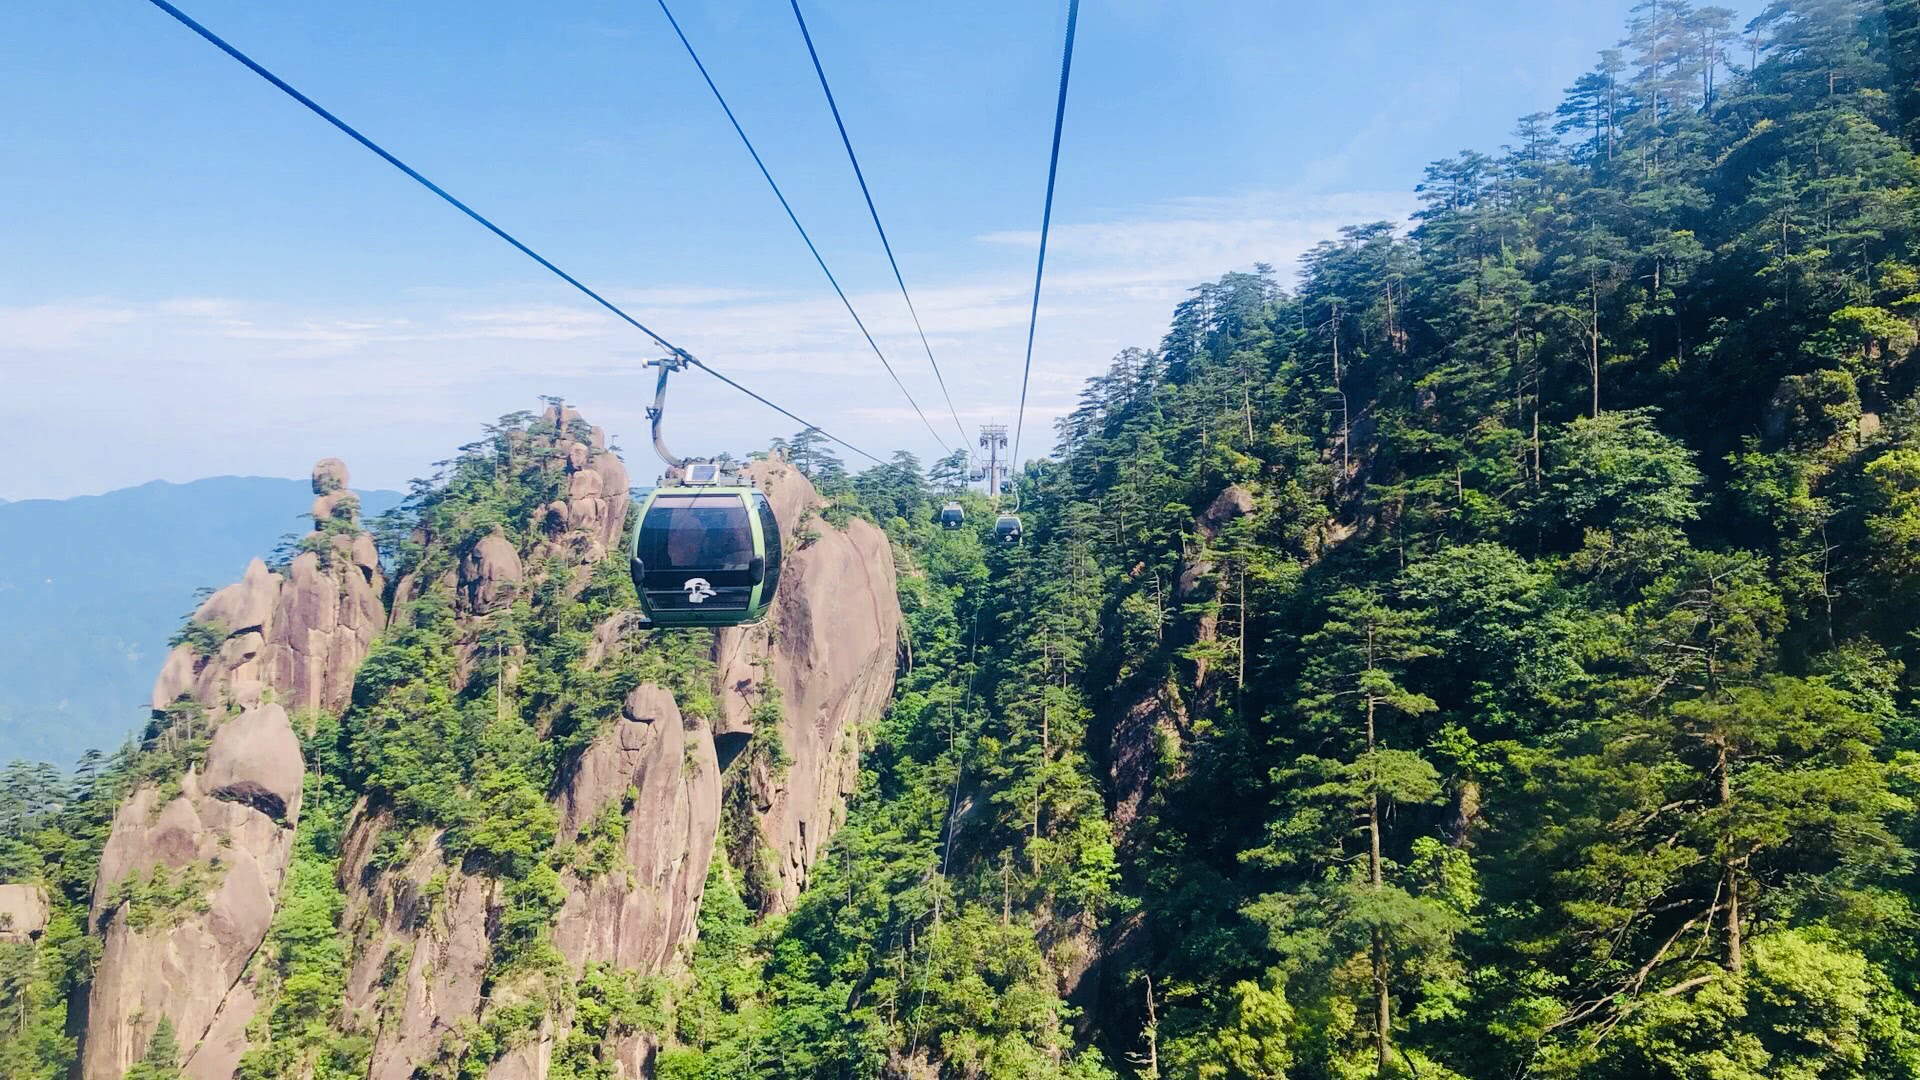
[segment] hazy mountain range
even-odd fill
[[[234,580],[251,557],[267,554],[284,534],[305,531],[313,494],[308,480],[228,476],[177,484],[157,481],[96,496],[0,503],[0,761],[28,757],[66,766],[88,748],[111,749],[147,719],[147,697],[166,651],[166,640],[196,603],[195,590]],[[368,516],[387,510],[403,497],[394,491],[362,491],[362,506]]]

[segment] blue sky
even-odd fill
[[[0,444],[0,498],[55,497],[221,473],[301,475],[317,456],[342,455],[364,486],[401,486],[497,415],[561,393],[617,436],[642,480],[657,471],[644,435],[650,344],[141,0],[13,4],[0,17]],[[187,11],[523,239],[716,367],[868,449],[939,453],[838,304],[652,2],[181,0]],[[1521,114],[1543,108],[1621,32],[1630,0],[1355,0],[1334,6],[1262,0],[1084,0],[1028,415],[1030,453],[1050,442],[1050,421],[1118,348],[1157,342],[1171,307],[1196,282],[1264,260],[1284,268],[1341,224],[1406,216],[1424,163],[1463,148],[1496,149]],[[1066,4],[1026,0],[943,3],[811,0],[808,21],[963,422],[1012,421]],[[784,0],[681,0],[675,13],[884,348],[931,417],[939,400]],[[668,425],[681,453],[760,447],[792,423],[696,375],[677,382]]]

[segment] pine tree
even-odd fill
[[[148,1042],[147,1048],[142,1057],[126,1074],[126,1080],[179,1080],[182,1074],[180,1067],[180,1051],[172,1022],[169,1018],[162,1016]]]

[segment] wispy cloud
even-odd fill
[[[389,303],[330,309],[234,297],[183,296],[141,304],[94,297],[35,307],[0,308],[0,366],[23,373],[16,392],[0,402],[0,453],[16,460],[63,436],[48,410],[27,402],[63,401],[73,414],[116,416],[111,445],[76,449],[58,470],[42,471],[1,496],[64,494],[151,479],[156,471],[177,479],[220,472],[298,472],[323,452],[347,455],[362,482],[395,486],[471,434],[479,419],[526,405],[536,393],[563,393],[640,453],[651,382],[640,367],[658,348],[590,303],[545,286],[530,302],[499,303],[501,292],[411,288]],[[1173,305],[1199,282],[1264,261],[1290,279],[1297,257],[1347,223],[1407,217],[1414,204],[1404,193],[1367,193],[1309,197],[1272,193],[1192,198],[1054,227],[1028,403],[1028,453],[1045,452],[1053,418],[1071,408],[1081,384],[1122,347],[1157,343]],[[609,289],[607,295],[720,369],[878,453],[902,445],[926,457],[938,451],[829,290],[740,289],[694,283]],[[977,249],[996,271],[916,284],[915,301],[963,423],[1013,420],[1025,350],[1035,232],[1005,229],[977,237]],[[676,385],[670,423],[676,443],[696,452],[749,448],[791,428],[791,422],[695,375]],[[945,441],[956,435],[899,295],[875,288],[850,297]]]
[[[453,335],[457,337],[500,338],[512,340],[571,341],[600,336],[606,329],[604,317],[597,313],[576,308],[549,305],[519,309],[454,313],[449,317],[452,325],[472,328],[470,333]]]
[[[1223,266],[1246,266],[1262,260],[1288,273],[1296,256],[1343,225],[1370,219],[1405,219],[1414,207],[1413,198],[1402,193],[1384,192],[1304,197],[1276,193],[1185,199],[1136,215],[1108,221],[1065,225],[1056,228],[1049,242],[1054,256],[1097,264],[1072,285],[1105,286],[1128,281],[1162,281],[1214,275]],[[1037,249],[1038,231],[1003,231],[980,237],[986,243]]]
[[[140,313],[132,308],[100,301],[78,300],[69,303],[16,307],[0,307],[0,340],[12,348],[22,350],[59,350],[80,346],[103,330],[135,321]]]

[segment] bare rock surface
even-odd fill
[[[343,849],[342,878],[348,886],[348,908],[342,924],[351,929],[357,945],[346,985],[345,1009],[378,1017],[369,1072],[372,1080],[405,1080],[436,1057],[445,1039],[461,1021],[477,1018],[483,1003],[482,988],[491,949],[489,930],[497,905],[495,881],[485,876],[463,874],[445,864],[436,837],[423,837],[417,854],[400,866],[376,874],[368,868],[376,843],[390,823],[379,815],[359,818]]]
[[[299,741],[282,706],[271,703],[247,710],[242,715],[221,725],[215,732],[199,785],[212,797],[251,806],[277,822],[285,822],[296,812],[304,773]]]
[[[348,488],[350,483],[350,476],[346,464],[338,457],[329,457],[317,461],[312,472],[312,487],[315,494],[323,496]]]
[[[1187,726],[1186,709],[1175,687],[1161,683],[1142,696],[1114,720],[1110,742],[1109,779],[1115,796],[1111,819],[1126,856],[1136,855],[1129,845],[1161,760],[1161,747],[1168,739],[1177,744]]]
[[[354,675],[387,621],[380,597],[383,586],[376,569],[371,578],[336,549],[325,566],[316,552],[305,552],[293,560],[266,640],[269,650],[267,680],[294,709],[311,708],[339,711],[350,698]]]
[[[355,672],[388,620],[381,599],[384,585],[372,539],[366,532],[333,532],[319,549],[304,551],[291,562],[285,574],[272,572],[260,558],[250,562],[241,580],[216,591],[191,617],[207,637],[217,637],[210,650],[194,643],[180,644],[167,656],[152,696],[152,709],[161,712],[184,696],[210,709],[259,704],[268,688],[290,709],[320,708],[336,712],[348,702]],[[315,467],[315,490],[345,476],[345,467],[332,458]],[[351,493],[331,488],[322,498],[337,498]]]
[[[349,545],[348,554],[353,564],[372,585],[380,575],[380,564],[376,545],[371,534],[361,532],[353,537]]]
[[[218,590],[204,602],[194,616],[195,622],[223,624],[230,633],[263,629],[273,612],[280,578],[269,571],[263,561],[256,558],[249,563],[240,581]]]
[[[1195,522],[1195,532],[1204,541],[1211,542],[1234,521],[1254,512],[1252,491],[1235,483],[1223,489]],[[1217,588],[1219,583],[1214,579],[1215,563],[1201,553],[1193,553],[1186,558],[1176,581],[1176,595],[1183,601],[1195,599],[1205,591]],[[1210,643],[1217,638],[1219,619],[1217,612],[1209,610],[1198,618],[1191,630],[1192,640],[1197,643]],[[1211,665],[1204,656],[1194,660],[1194,684],[1202,696],[1203,707],[1211,690],[1208,680]]]
[[[308,511],[315,528],[322,528],[327,522],[336,521],[351,524],[358,519],[359,501],[357,494],[347,490],[340,490],[317,496]]]
[[[292,843],[292,832],[252,807],[212,797],[202,791],[192,772],[182,780],[181,793],[159,807],[157,789],[144,787],[120,809],[102,858],[91,923],[104,932],[103,952],[91,990],[80,1074],[87,1080],[118,1080],[143,1052],[161,1016],[170,1019],[187,1054],[186,1075],[197,1078],[224,1075],[197,1063],[199,1045],[217,1023],[243,1024],[252,1014],[251,996],[232,994],[270,925]],[[116,891],[122,882],[155,874],[192,875],[204,890],[178,909],[145,913],[142,927]]]
[[[623,805],[628,826],[618,868],[601,874],[568,873],[568,898],[557,921],[555,943],[576,967],[599,961],[649,973],[666,969],[680,946],[690,944],[719,822],[720,780],[709,727],[703,720],[684,717],[670,692],[645,684],[628,694],[620,719],[580,757],[568,775],[559,801],[561,838],[571,840],[608,805]]]
[[[247,1031],[249,1023],[258,1010],[259,1002],[249,979],[243,978],[235,983],[198,1045],[194,1047],[186,1064],[185,1075],[191,1080],[230,1080],[236,1075],[240,1060],[251,1044]]]
[[[476,614],[487,614],[510,605],[525,577],[523,564],[512,543],[501,532],[494,532],[480,539],[460,561],[459,572],[460,591],[466,611]]]
[[[45,930],[50,915],[49,900],[42,886],[31,884],[0,884],[0,941],[25,939],[39,934]]]
[[[1195,522],[1196,532],[1205,540],[1213,540],[1232,522],[1253,512],[1254,504],[1251,492],[1242,485],[1235,484],[1223,489]],[[1187,560],[1178,577],[1178,590],[1182,597],[1190,595],[1198,585],[1214,568],[1211,560],[1197,559]]]
[[[280,574],[254,559],[239,581],[212,594],[196,612],[197,638],[171,651],[156,682],[151,704],[156,712],[172,711],[179,738],[213,734],[204,761],[178,778],[178,794],[166,797],[152,784],[141,788],[120,808],[100,858],[90,924],[104,938],[92,987],[81,1055],[81,1080],[117,1080],[140,1057],[161,1017],[171,1021],[186,1055],[185,1074],[198,1080],[231,1078],[257,1004],[246,970],[268,931],[292,851],[305,765],[290,714],[306,708],[339,709],[347,702],[357,668],[386,624],[378,560],[369,536],[352,528],[357,511],[343,462],[326,458],[314,468],[313,487],[325,509],[309,547]],[[121,885],[157,873],[204,883],[202,893],[172,911],[130,912]]]
[[[842,530],[808,515],[819,499],[808,478],[782,461],[772,459],[755,463],[753,473],[774,506],[789,545],[775,607],[764,625],[723,630],[715,644],[722,694],[721,731],[751,731],[749,717],[770,689],[778,689],[781,709],[780,737],[791,762],[782,778],[760,771],[751,780],[763,843],[772,849],[777,892],[773,906],[783,909],[798,897],[824,844],[844,821],[846,800],[857,782],[860,727],[877,719],[892,694],[901,624],[890,541],[875,525],[855,517]],[[819,535],[802,546],[800,536],[810,529]]]
[[[553,502],[546,513],[549,527],[570,549],[569,554],[580,563],[591,564],[619,546],[630,503],[629,473],[619,457],[607,449],[603,430],[584,423],[575,410],[564,406],[548,406],[541,419],[558,430],[553,444],[566,475],[566,499]]]

